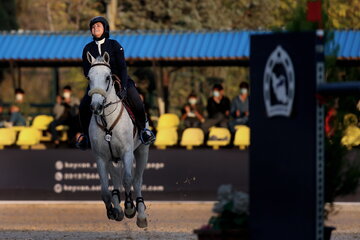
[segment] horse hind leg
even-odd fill
[[[145,214],[146,206],[143,199],[141,190],[143,178],[143,173],[146,167],[148,158],[148,153],[149,147],[144,145],[141,145],[135,152],[136,166],[134,179],[133,184],[136,197],[136,209],[138,213],[137,216],[137,226],[141,228],[144,228],[148,226],[146,212]]]

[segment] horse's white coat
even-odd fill
[[[111,72],[110,68],[104,65],[93,65],[96,64],[109,63],[109,55],[105,52],[103,57],[94,58],[88,52],[88,59],[93,66],[90,70],[88,75],[90,82],[90,89],[92,96],[91,107],[93,114],[89,128],[89,135],[93,153],[94,153],[97,163],[97,169],[100,176],[101,190],[101,195],[107,209],[111,208],[111,204],[123,215],[122,209],[116,196],[112,196],[109,190],[109,173],[112,180],[114,188],[120,191],[121,183],[124,186],[126,193],[130,193],[132,185],[134,189],[135,198],[142,197],[141,191],[143,172],[146,166],[148,158],[149,146],[142,144],[137,135],[133,137],[134,126],[126,110],[123,111],[120,119],[112,131],[111,144],[114,156],[121,159],[120,164],[113,164],[108,144],[105,140],[105,132],[100,128],[96,122],[96,117],[101,123],[99,115],[104,114],[109,128],[118,116],[123,106],[121,102],[111,105],[104,109],[103,106],[108,103],[120,100],[116,94],[114,86],[111,79]],[[137,218],[137,223],[139,227],[146,227],[147,223],[144,204],[139,202]],[[135,158],[136,166],[133,170],[133,162]],[[106,96],[98,93],[103,93],[106,92]]]

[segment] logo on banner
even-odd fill
[[[282,116],[289,117],[292,111],[293,102],[295,93],[295,75],[293,65],[291,59],[286,51],[279,45],[270,55],[267,61],[265,68],[263,82],[263,91],[266,111],[268,117],[278,116]]]

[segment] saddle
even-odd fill
[[[124,106],[128,113],[134,125],[135,127],[136,125],[136,119],[134,114],[130,106],[130,105],[126,99],[123,101]]]
[[[135,126],[134,131],[134,137],[136,133],[136,125],[137,127],[135,115],[132,109],[131,110],[131,106],[127,100],[128,99],[123,99],[123,101],[122,102],[131,119],[134,126]],[[117,75],[113,74],[114,80],[114,84],[117,95],[120,97],[119,95],[121,88],[121,81],[120,79]]]

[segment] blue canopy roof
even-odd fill
[[[161,60],[169,61],[174,60],[186,61],[191,60],[248,60],[249,56],[249,49],[250,35],[253,34],[265,33],[257,31],[236,31],[198,32],[150,31],[146,32],[136,31],[125,31],[123,32],[112,32],[110,37],[121,43],[125,50],[125,56],[128,61],[138,61]],[[82,50],[85,44],[92,40],[87,32],[51,32],[16,31],[12,32],[0,32],[0,61],[7,61],[11,60],[20,61],[73,61],[78,62],[81,60]],[[355,60],[360,60],[360,31],[335,31],[334,42],[331,47],[338,45],[339,49],[338,55],[338,59]]]

